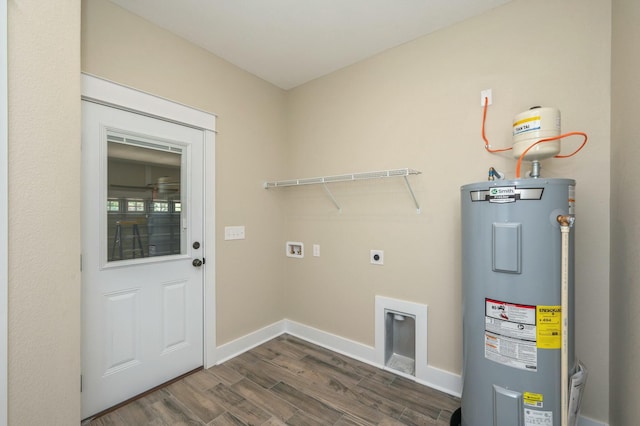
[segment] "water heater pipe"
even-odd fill
[[[575,219],[572,215],[558,215],[557,220],[560,225],[561,235],[561,311],[562,318],[561,327],[562,342],[561,345],[561,426],[568,426],[568,341],[569,291],[569,237],[570,229]]]

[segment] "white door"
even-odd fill
[[[83,177],[82,244],[82,417],[86,418],[203,365],[203,180],[203,131],[94,103],[82,101],[83,121],[82,145]]]

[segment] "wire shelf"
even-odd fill
[[[328,183],[355,181],[396,177],[403,177],[407,185],[409,191],[419,214],[420,212],[420,207],[408,180],[407,177],[411,175],[418,175],[422,172],[408,168],[403,168],[401,169],[395,169],[378,171],[354,173],[330,176],[272,181],[264,182],[264,189],[307,185],[322,184],[335,205],[341,212],[341,208],[326,185]]]

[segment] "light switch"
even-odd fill
[[[240,240],[245,239],[245,227],[243,226],[226,226],[225,229],[225,240]]]

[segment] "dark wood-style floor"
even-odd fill
[[[92,421],[89,425],[151,425],[155,426],[176,425],[334,425],[338,426],[359,425],[431,425],[448,426],[452,412],[459,407],[459,399],[423,386],[389,372],[379,369],[285,334],[220,365],[200,371]]]

